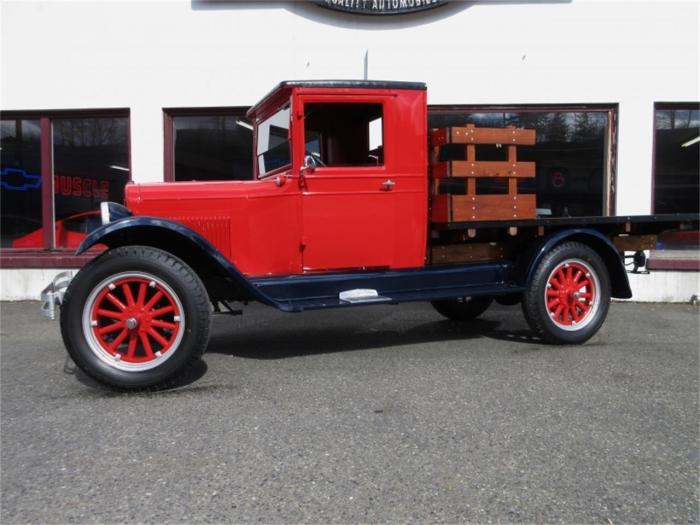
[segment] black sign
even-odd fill
[[[314,0],[317,5],[331,9],[350,13],[368,15],[393,15],[409,13],[430,9],[447,4],[447,0]]]

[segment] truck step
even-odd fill
[[[358,288],[340,292],[338,296],[340,301],[343,302],[353,304],[367,303],[388,302],[392,300],[391,298],[382,296],[379,295],[376,289],[366,289]]]

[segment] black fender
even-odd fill
[[[129,216],[104,225],[89,233],[78,248],[76,254],[79,255],[95,245],[100,244],[113,248],[126,245],[142,245],[162,249],[180,258],[192,267],[206,284],[216,277],[223,279],[235,289],[236,298],[242,300],[254,300],[285,311],[290,310],[289,306],[273,299],[261,291],[206,239],[191,229],[179,223],[157,217],[143,216]],[[215,285],[207,286],[211,298],[212,293],[219,292]]]
[[[596,230],[587,228],[572,228],[556,232],[543,239],[529,250],[519,257],[516,266],[516,276],[519,283],[527,286],[531,283],[534,273],[539,263],[546,253],[562,242],[575,241],[588,245],[598,253],[605,263],[610,276],[612,297],[626,299],[632,298],[632,294],[622,256],[610,239]]]

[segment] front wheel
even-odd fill
[[[525,317],[531,328],[545,341],[556,344],[572,344],[583,343],[594,335],[602,325],[607,315],[611,296],[609,275],[605,264],[597,253],[589,246],[576,242],[568,242],[557,246],[542,259],[535,270],[532,280],[523,296],[522,306]]]
[[[64,342],[72,359],[87,375],[108,386],[123,389],[138,389],[169,386],[204,352],[208,342],[210,319],[208,295],[199,277],[183,261],[164,251],[144,246],[128,246],[110,250],[87,265],[76,275],[66,293],[61,309],[61,330]]]

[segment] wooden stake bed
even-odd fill
[[[473,125],[435,129],[430,132],[431,154],[431,221],[435,223],[524,219],[536,218],[536,195],[518,193],[518,180],[535,178],[535,162],[518,162],[517,157],[517,145],[535,145],[536,134],[534,129],[498,128],[478,128]],[[476,145],[502,145],[507,147],[507,161],[480,161],[476,159]],[[441,160],[441,149],[447,144],[464,144],[464,160]],[[486,191],[480,188],[483,180],[502,181],[501,192],[495,184],[484,184]],[[450,179],[450,183],[445,183],[445,179]],[[496,188],[496,193],[489,193]]]
[[[536,130],[512,127],[500,128],[477,128],[474,124],[470,124],[464,127],[458,127],[438,128],[431,130],[430,134],[431,146],[436,147],[446,144],[493,144],[534,145],[536,140]]]

